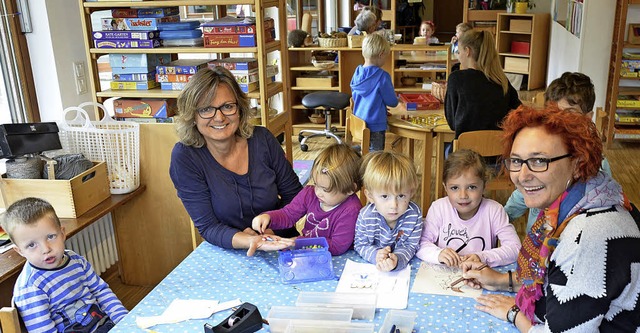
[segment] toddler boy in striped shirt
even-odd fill
[[[361,171],[365,193],[369,203],[361,209],[356,224],[354,248],[364,259],[373,264],[381,271],[403,270],[416,253],[418,249],[423,225],[421,210],[411,199],[419,182],[413,161],[405,155],[391,151],[377,151],[366,155],[361,165]]]
[[[36,198],[26,198],[11,204],[0,221],[2,226],[16,246],[16,251],[27,260],[14,286],[13,301],[29,332],[107,332],[127,314],[127,310],[105,282],[95,272],[86,259],[70,250],[65,250],[65,231],[53,208],[47,201]]]

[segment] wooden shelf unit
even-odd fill
[[[470,0],[463,0],[463,22],[468,23],[473,27],[477,29],[487,30],[491,32],[495,35],[496,33],[496,29],[495,25],[490,24],[497,22],[497,18],[498,14],[502,13],[506,13],[506,10],[486,10],[470,9]],[[488,24],[477,23],[475,22],[483,22]]]
[[[546,13],[526,14],[504,13],[497,14],[497,26],[496,47],[505,73],[521,74],[526,76],[522,81],[527,83],[527,90],[544,88],[545,84],[549,38],[550,15]],[[512,42],[523,42],[529,44],[529,54],[517,54],[512,52]],[[530,25],[530,29],[514,29],[517,22],[526,25]],[[516,68],[510,65],[514,63],[521,65]]]
[[[631,141],[640,142],[640,106],[618,106],[618,102],[619,96],[629,95],[637,97],[640,93],[639,77],[625,77],[621,76],[622,63],[624,59],[622,54],[626,51],[631,51],[635,53],[640,53],[640,44],[633,44],[629,43],[625,36],[629,29],[627,23],[636,23],[637,17],[633,17],[630,11],[630,7],[637,12],[640,7],[640,0],[618,0],[616,5],[615,22],[612,44],[610,67],[610,73],[608,78],[607,99],[606,110],[607,124],[603,134],[605,138],[607,148],[610,148],[615,140]],[[627,118],[627,121],[619,121],[623,118]],[[631,116],[627,113],[634,112]],[[632,120],[636,117],[637,121]]]
[[[258,60],[259,74],[259,89],[247,94],[261,106],[260,124],[268,129],[275,135],[284,133],[287,157],[292,160],[292,149],[289,99],[287,76],[284,71],[288,67],[286,37],[286,0],[183,0],[124,2],[87,2],[79,0],[85,47],[87,51],[88,77],[88,89],[95,103],[111,97],[152,98],[177,98],[179,91],[164,91],[160,89],[142,90],[101,90],[97,60],[101,55],[115,53],[170,53],[174,59],[179,54],[211,54],[210,58],[226,58],[231,53],[250,53]],[[147,190],[132,201],[130,205],[116,213],[115,233],[119,244],[120,275],[125,284],[150,286],[158,283],[192,251],[191,234],[191,221],[176,193],[168,173],[172,148],[178,140],[173,124],[140,124],[140,150],[141,182],[147,186]],[[227,5],[252,5],[255,14],[257,28],[256,47],[230,48],[179,47],[163,47],[152,49],[99,49],[94,47],[92,39],[91,14],[96,11],[117,8],[185,6],[206,5],[220,6],[220,12],[224,14]],[[266,42],[263,29],[266,8],[277,8],[277,16],[272,18],[277,22],[276,41]],[[280,52],[279,64],[282,81],[273,83],[266,75],[267,55],[272,52]],[[271,96],[281,95],[282,107],[276,115],[268,116]],[[96,109],[96,116],[100,116]]]
[[[316,47],[291,47],[288,58],[292,69],[288,74],[290,78],[286,81],[292,85],[286,88],[290,91],[290,104],[292,105],[291,120],[294,135],[298,134],[301,129],[317,129],[324,126],[321,124],[314,124],[309,122],[306,108],[301,105],[301,100],[307,93],[315,91],[338,91],[351,94],[350,83],[357,66],[363,64],[362,49],[343,47],[332,49]],[[422,85],[417,84],[412,87],[401,86],[400,77],[405,76],[420,77],[433,80],[440,74],[443,81],[448,77],[452,63],[450,46],[419,46],[407,44],[397,44],[391,46],[391,53],[382,68],[390,74],[395,88],[396,93],[429,93],[429,89],[422,89]],[[329,72],[337,76],[336,85],[332,87],[296,87],[296,78],[300,77],[306,71],[318,71],[311,63],[312,51],[337,51],[339,62]],[[440,69],[416,70],[404,70],[394,66],[400,59],[409,63],[444,63],[446,68]],[[333,115],[332,119],[335,127],[340,129],[345,127],[345,115],[342,111],[340,114]]]

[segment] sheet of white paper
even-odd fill
[[[343,270],[335,292],[356,293],[377,293],[377,308],[404,309],[407,307],[408,299],[410,276],[411,269],[409,265],[404,269],[396,272],[384,272],[378,271],[375,265],[367,263],[358,263],[348,259]]]
[[[449,267],[444,265],[430,264],[422,262],[415,279],[413,287],[411,291],[415,293],[422,293],[476,298],[482,294],[482,290],[469,287],[461,282],[456,287],[460,287],[459,291],[454,291],[450,286],[452,282],[462,277],[462,269],[455,267]]]
[[[219,301],[215,300],[192,300],[174,299],[162,314],[162,316],[170,318],[178,318],[183,320],[194,319],[204,319],[210,317],[214,312],[214,308],[218,305]]]

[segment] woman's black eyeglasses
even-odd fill
[[[214,118],[218,110],[225,116],[231,116],[237,113],[238,109],[238,103],[226,103],[218,107],[212,106],[208,106],[197,110],[200,117],[204,119],[209,119]]]
[[[563,159],[571,156],[571,154],[567,154],[552,158],[530,158],[525,160],[517,158],[506,158],[503,162],[507,170],[511,172],[517,172],[521,170],[523,165],[526,164],[529,170],[533,172],[543,172],[548,171],[549,163]]]

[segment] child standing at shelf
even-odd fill
[[[429,209],[420,241],[420,249],[417,253],[418,257],[428,263],[439,263],[458,267],[464,260],[480,261],[492,267],[514,263],[521,247],[521,243],[513,225],[509,223],[508,216],[500,203],[483,197],[485,185],[491,172],[480,155],[472,150],[462,149],[449,155],[445,163],[443,179],[447,197],[436,200]],[[496,247],[499,239],[501,247]]]
[[[405,155],[391,151],[381,151],[368,154],[364,157],[361,168],[363,176],[364,191],[369,202],[359,213],[356,225],[354,248],[365,260],[376,265],[378,270],[385,271],[399,270],[404,269],[415,254],[418,248],[423,222],[421,210],[411,199],[419,182],[413,161]]]
[[[428,45],[432,43],[439,43],[438,37],[432,36],[435,32],[435,25],[433,21],[427,20],[429,21],[422,21],[419,31],[419,38],[414,38],[414,45]]]
[[[451,42],[451,53],[455,55],[458,51],[458,41],[461,36],[463,33],[472,29],[472,27],[469,23],[463,22],[464,23],[459,23],[456,27],[456,32],[454,36],[452,37]],[[456,70],[460,69],[460,65],[461,64],[457,63],[452,67],[452,70]]]
[[[390,76],[382,67],[390,53],[390,46],[386,39],[382,36],[377,34],[370,34],[364,38],[362,46],[362,52],[364,59],[364,64],[357,67],[350,83],[354,105],[353,110],[354,115],[364,120],[367,126],[370,130],[370,151],[384,150],[385,144],[385,137],[387,126],[387,107],[394,107],[398,105],[398,99],[395,93],[392,81]]]
[[[252,228],[260,233],[264,233],[269,226],[273,230],[292,228],[299,219],[306,215],[306,219],[302,232],[302,237],[325,237],[329,245],[329,250],[332,255],[340,255],[347,251],[353,244],[356,218],[361,207],[360,201],[355,193],[359,188],[361,183],[359,174],[360,156],[350,147],[344,144],[335,144],[326,148],[318,155],[313,164],[311,173],[315,186],[307,186],[287,205],[281,209],[266,212],[255,217],[252,222]]]
[[[578,72],[565,72],[558,78],[552,81],[544,93],[545,103],[553,102],[557,103],[558,108],[565,111],[569,111],[579,113],[592,120],[593,108],[596,99],[594,87],[589,76]],[[529,209],[526,232],[528,232],[535,221],[536,221],[541,210],[534,208],[528,208],[525,204],[523,195],[518,190],[514,190],[504,207],[511,221],[523,215]],[[611,169],[608,161],[604,156],[601,165],[601,170],[611,177]]]
[[[97,275],[86,259],[70,250],[65,250],[65,232],[52,206],[46,201],[36,198],[26,198],[13,203],[7,210],[0,222],[16,246],[16,251],[27,260],[14,286],[13,300],[28,331],[51,332],[107,332],[127,314],[127,310],[105,282]]]

